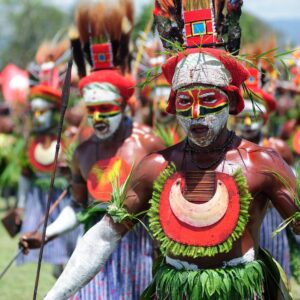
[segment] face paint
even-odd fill
[[[104,140],[112,137],[119,128],[122,120],[124,116],[124,110],[122,107],[122,99],[117,88],[110,84],[106,83],[93,83],[86,86],[83,90],[83,96],[88,112],[88,121],[91,126],[93,126],[96,135],[99,139]]]
[[[53,124],[52,125],[53,117],[53,105],[47,101],[41,98],[36,98],[31,101],[31,110],[32,116],[33,130],[37,132],[42,132],[51,128]]]
[[[206,147],[216,140],[223,128],[226,126],[229,115],[229,108],[227,95],[219,89],[215,88],[201,87],[191,89],[181,89],[177,91],[176,102],[176,111],[177,119],[191,141],[200,147]]]
[[[257,114],[254,114],[253,105],[251,100],[245,99],[245,107],[243,111],[237,116],[235,118],[236,129],[242,137],[246,139],[251,139],[249,140],[256,138],[260,133],[263,127],[264,123],[263,113],[266,113],[266,109],[265,106],[258,102],[255,103],[256,113]]]
[[[176,101],[176,115],[187,118],[197,119],[205,116],[211,114],[218,113],[227,107],[228,107],[228,99],[225,93],[219,89],[215,88],[199,87],[200,88],[183,89],[177,90]]]
[[[200,147],[206,147],[216,140],[223,128],[226,126],[229,115],[229,108],[228,106],[222,110],[218,113],[213,114],[209,114],[203,118],[195,119],[188,118],[177,116],[178,121],[184,130],[188,137],[192,142]]]
[[[168,104],[168,100],[170,93],[170,87],[166,86],[157,86],[159,87],[155,87],[151,93],[151,97],[156,108],[155,111],[155,117],[158,122],[164,124],[166,124],[174,120],[174,116],[170,114],[167,113],[166,110]]]
[[[254,115],[253,109],[252,111],[244,111],[237,116],[236,119],[236,128],[240,133],[243,138],[248,139],[252,139],[258,136],[260,133],[263,127],[264,121],[262,113],[258,111],[256,111],[256,115]]]

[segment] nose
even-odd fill
[[[196,100],[195,102],[192,109],[192,118],[195,119],[199,119],[200,117],[200,106],[198,102]]]
[[[99,122],[101,120],[101,116],[99,112],[97,111],[96,110],[93,114],[93,121],[95,122]]]
[[[35,111],[34,113],[34,117],[37,118],[41,116],[41,112],[39,111]]]
[[[251,126],[252,123],[251,118],[250,116],[246,116],[244,120],[244,125],[247,126]]]

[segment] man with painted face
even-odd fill
[[[23,162],[24,165],[21,176],[19,181],[17,210],[19,213],[19,218],[23,220],[21,228],[21,233],[32,232],[38,230],[45,213],[48,195],[48,190],[50,182],[50,176],[53,170],[54,164],[54,157],[57,138],[55,134],[59,112],[61,95],[60,91],[52,87],[45,85],[38,85],[31,88],[30,93],[30,110],[32,126],[32,130],[27,147],[27,158],[28,162]],[[46,246],[43,260],[54,265],[63,265],[75,247],[77,232],[71,234],[60,238],[50,243]],[[52,203],[57,199],[68,186],[66,179],[60,173],[57,177]],[[50,216],[50,222],[53,222],[62,210],[71,202],[69,197],[64,197],[63,201],[57,202],[57,207]],[[17,263],[21,264],[27,262],[37,261],[39,251],[35,250],[28,255],[23,255],[18,257]],[[62,142],[59,160],[59,166],[61,161],[64,146]]]
[[[93,135],[77,147],[73,155],[72,168],[72,187],[73,197],[76,203],[66,208],[57,219],[47,228],[46,237],[50,240],[77,226],[80,221],[84,222],[87,229],[103,218],[104,212],[92,213],[96,205],[106,205],[112,198],[112,183],[115,179],[122,185],[130,175],[134,167],[148,154],[163,148],[162,142],[152,134],[150,128],[133,122],[125,113],[125,109],[134,92],[135,83],[129,75],[124,75],[121,71],[121,66],[126,67],[126,56],[121,57],[123,63],[114,64],[120,57],[116,56],[118,45],[117,40],[122,36],[122,41],[129,41],[128,32],[122,32],[123,28],[117,27],[124,23],[131,26],[132,18],[126,11],[131,11],[132,1],[116,1],[109,4],[105,1],[96,1],[88,3],[83,1],[77,12],[79,29],[82,28],[88,39],[81,42],[90,42],[88,51],[92,59],[92,72],[80,80],[79,85],[87,111],[88,121],[94,130]],[[97,270],[97,274],[87,286],[82,285],[74,298],[83,300],[106,299],[118,300],[123,299],[139,299],[141,294],[152,278],[152,263],[154,251],[152,241],[141,225],[127,235],[115,250],[107,263]],[[22,243],[27,249],[41,246],[41,235],[37,234],[30,237],[23,237]],[[93,20],[96,30],[88,30],[87,21],[93,29]],[[89,251],[90,257],[97,256],[97,252]],[[87,210],[76,215],[81,206]],[[122,52],[127,47],[126,42],[122,45]],[[102,21],[107,25],[99,27]],[[104,41],[105,36],[110,40]],[[81,31],[81,37],[85,35]],[[102,36],[102,39],[94,37]]]
[[[93,200],[98,203],[110,201],[112,190],[110,176],[119,176],[121,183],[127,178],[133,166],[149,153],[163,148],[161,141],[153,135],[148,127],[139,125],[126,116],[124,111],[128,100],[134,92],[134,82],[123,76],[116,70],[104,70],[95,72],[81,80],[79,84],[87,108],[89,124],[94,127],[94,134],[75,150],[72,168],[72,187],[74,200],[80,205],[87,208]],[[99,296],[105,299],[119,299],[124,296],[130,299],[139,299],[142,292],[151,280],[153,247],[151,241],[142,226],[138,226],[137,230],[127,235],[119,246],[113,253],[110,259],[98,275],[94,278],[92,282],[74,296],[74,299],[94,299]],[[79,223],[76,217],[76,207],[68,206],[57,219],[54,223],[48,226],[46,236],[51,240],[56,236],[60,235],[73,228]],[[39,247],[41,242],[41,233],[28,237],[23,237],[22,244],[28,248]],[[121,273],[126,271],[127,276],[115,279],[113,274]],[[97,218],[84,223],[92,223],[101,219],[101,213]]]
[[[173,90],[169,99],[168,112],[175,114],[187,133],[184,141],[160,152],[149,155],[141,161],[136,170],[125,200],[124,206],[132,215],[146,210],[149,217],[149,226],[152,236],[159,242],[162,258],[157,266],[153,281],[141,299],[289,299],[288,291],[283,288],[279,291],[276,284],[280,277],[280,271],[268,254],[259,248],[259,229],[270,199],[283,218],[289,217],[298,211],[295,201],[295,177],[290,169],[274,151],[266,149],[238,137],[227,129],[226,124],[229,114],[238,114],[243,108],[244,102],[240,92],[240,86],[249,75],[246,69],[228,53],[220,49],[192,46],[205,40],[210,45],[215,42],[214,35],[210,30],[204,35],[195,34],[207,27],[197,25],[201,22],[218,20],[216,12],[213,20],[210,0],[206,7],[202,7],[204,1],[194,1],[192,5],[175,1],[158,1],[154,11],[163,30],[170,30],[168,38],[172,38],[178,32],[183,21],[185,25],[184,36],[176,36],[176,41],[186,39],[186,49],[170,58],[163,67],[163,71]],[[74,252],[64,272],[44,299],[66,299],[93,277],[106,261],[122,237],[133,224],[125,221],[118,223],[109,214],[87,232]],[[229,13],[240,13],[241,2],[229,1],[227,9]],[[295,219],[292,225],[296,232],[300,234],[300,221]],[[275,173],[284,178],[291,189],[287,188],[278,178]],[[92,257],[88,254],[92,249],[99,254]],[[189,36],[193,23],[197,24]],[[178,28],[172,27],[179,19]],[[167,13],[174,18],[166,20]],[[223,11],[222,7],[216,6],[219,12]]]

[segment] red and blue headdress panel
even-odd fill
[[[130,59],[129,42],[131,33],[133,26],[133,4],[131,0],[117,0],[113,1],[99,0],[81,0],[76,11],[76,21],[81,43],[74,48],[78,50],[73,57],[77,57],[80,50],[81,44],[88,61],[92,67],[92,71],[107,69],[118,67],[123,71],[126,71],[129,65]],[[83,74],[86,72],[80,72]]]
[[[156,20],[158,32],[163,39],[164,48],[171,48],[176,43],[183,44],[185,48],[206,47],[225,46],[228,51],[232,53],[237,53],[240,46],[241,30],[239,24],[239,19],[241,14],[242,0],[155,0],[154,16]],[[226,15],[223,14],[226,5]]]

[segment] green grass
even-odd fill
[[[36,270],[37,264],[26,264],[21,266],[17,266],[14,264],[8,271],[0,281],[0,300],[28,300],[32,299],[35,279]],[[17,252],[18,237],[11,239],[3,227],[1,222],[0,225],[0,235],[1,239],[0,246],[0,273]],[[42,266],[39,287],[37,299],[41,299],[55,282],[55,278],[51,275],[52,267],[49,265],[43,264]],[[0,218],[2,218],[4,214],[3,209],[3,199],[0,199]]]

